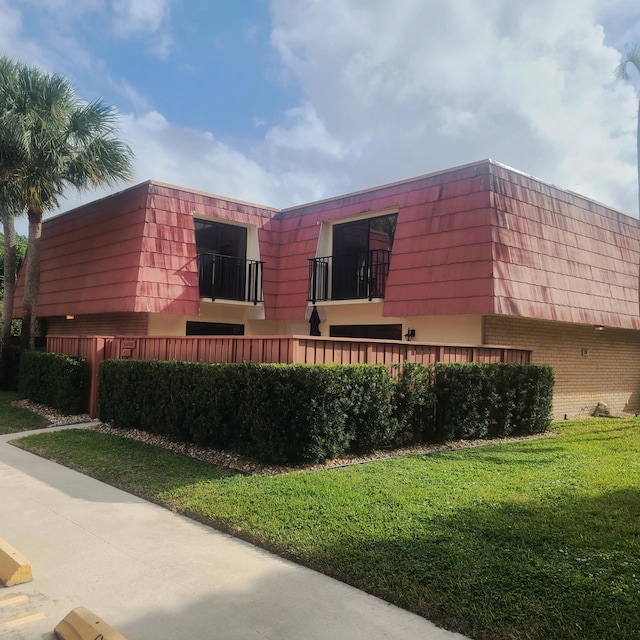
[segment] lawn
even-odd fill
[[[19,441],[19,445],[246,538],[427,617],[441,625],[479,639],[637,639],[640,620],[640,420],[593,420],[556,424],[562,435],[541,440],[500,444],[454,452],[414,456],[326,471],[273,476],[230,475],[208,464],[112,436],[80,430],[29,436]]]
[[[11,402],[20,398],[18,394],[7,391],[0,391],[0,435],[42,428],[48,425],[49,421],[42,417],[25,409],[11,406]]]

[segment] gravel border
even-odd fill
[[[409,455],[426,454],[467,449],[499,443],[534,440],[556,436],[557,432],[551,431],[530,436],[494,439],[464,440],[452,441],[435,445],[423,445],[390,450],[378,450],[362,456],[349,456],[337,458],[320,463],[291,466],[263,464],[236,453],[201,447],[192,443],[176,442],[163,436],[133,429],[117,429],[101,423],[97,423],[88,428],[103,433],[123,437],[157,446],[173,452],[220,466],[230,470],[248,475],[278,475],[299,472],[309,472],[336,469],[370,462],[395,459]]]
[[[10,403],[13,406],[26,409],[45,418],[52,424],[47,426],[56,426],[94,422],[88,414],[66,415],[46,405],[36,403],[26,399],[16,400]]]
[[[434,445],[422,445],[390,450],[381,450],[372,452],[363,456],[345,456],[320,463],[289,466],[263,464],[236,453],[201,447],[192,443],[177,442],[160,435],[134,429],[118,429],[91,419],[88,414],[64,415],[47,406],[31,402],[30,400],[18,400],[10,404],[27,409],[44,417],[52,423],[50,426],[81,424],[89,423],[87,428],[102,433],[123,437],[157,446],[175,453],[214,464],[221,467],[248,475],[278,475],[296,472],[307,472],[334,469],[376,461],[393,459],[410,455],[435,453],[467,449],[499,443],[535,440],[554,436],[559,434],[553,431],[527,436],[492,439],[464,440],[451,441]]]

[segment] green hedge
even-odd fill
[[[75,414],[87,412],[88,406],[90,379],[90,370],[86,359],[79,356],[75,356],[37,351],[25,351],[22,356],[22,367],[20,385],[20,391],[28,398],[36,402],[50,406],[65,414]]]
[[[21,352],[19,347],[15,345],[9,344],[4,346],[0,354],[0,389],[17,392],[19,386],[20,356]]]
[[[99,419],[121,428],[135,428],[210,447],[236,451],[270,463],[314,462],[351,452],[362,453],[379,448],[429,442],[534,433],[547,429],[550,423],[553,376],[551,368],[504,364],[438,364],[433,367],[405,363],[395,383],[385,366],[349,365],[212,364],[165,361],[109,360],[100,365]]]
[[[390,445],[395,437],[397,424],[391,414],[392,379],[385,367],[327,365],[323,366],[252,364],[210,364],[169,361],[106,361],[100,365],[99,418],[121,428],[138,428],[173,438],[224,449],[232,449],[267,462],[277,463],[315,461],[338,456],[347,451],[363,452]]]
[[[435,415],[434,434],[436,440],[466,439],[538,433],[547,430],[551,422],[552,398],[554,379],[552,367],[509,364],[451,364],[437,363],[434,368]]]
[[[435,441],[435,415],[436,397],[434,385],[434,368],[415,363],[405,362],[403,366],[399,368],[393,399],[394,414],[398,423],[398,428],[395,445],[402,446]]]

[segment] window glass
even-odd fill
[[[397,213],[348,223],[333,225],[333,255],[338,256],[379,249],[391,251],[395,233],[397,218]]]
[[[209,335],[236,335],[240,336],[244,335],[244,325],[239,324],[204,322],[200,322],[186,321],[186,336]]]
[[[402,324],[382,324],[378,325],[330,325],[330,337],[356,338],[369,339],[394,340],[402,340]]]
[[[239,258],[246,258],[247,233],[247,228],[222,223],[206,221],[194,219],[196,245],[197,253],[210,253]]]

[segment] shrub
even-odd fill
[[[87,410],[90,384],[90,370],[86,359],[79,356],[75,356],[37,351],[25,351],[22,356],[22,368],[20,384],[20,390],[27,397],[35,402],[41,403],[52,407],[65,414],[73,414],[82,413]]]
[[[399,423],[393,414],[393,396],[395,384],[386,365],[351,365],[339,368],[336,382],[340,385],[337,389],[344,412],[348,418],[348,428],[353,437],[349,450],[361,453],[392,446],[396,438]]]
[[[193,385],[193,388],[202,390],[199,395],[191,394],[185,406],[184,420],[190,427],[191,438],[196,444],[222,449],[226,448],[240,450],[244,444],[239,422],[239,403],[245,394],[247,373],[246,368],[235,364],[218,364],[209,366],[198,363],[182,363],[191,367],[184,369],[184,378],[187,385]]]
[[[326,365],[214,364],[156,361],[105,361],[100,366],[99,418],[117,427],[138,428],[177,439],[193,441],[202,445],[235,450],[266,462],[282,463],[320,460],[337,456],[348,450],[366,451],[390,444],[395,436],[397,423],[391,415],[392,380],[386,367]]]
[[[551,421],[553,381],[553,372],[550,367],[542,366],[507,364],[479,364],[475,363],[455,364],[437,363],[434,372],[434,385],[436,401],[436,439],[441,440],[492,437],[502,437],[512,434],[521,435],[541,432],[547,429]]]
[[[553,398],[554,376],[553,369],[548,366],[532,366],[520,367],[515,371],[513,384],[516,390],[516,394],[514,399],[515,409],[512,421],[514,435],[541,433],[545,431],[550,427],[553,408]]]
[[[4,390],[13,391],[17,391],[19,384],[20,360],[21,352],[19,346],[8,344],[4,346],[0,355],[0,388]]]
[[[393,397],[393,409],[398,425],[395,443],[398,447],[416,443],[431,442],[435,440],[435,418],[434,414],[436,401],[433,379],[434,371],[433,367],[415,363],[405,362],[403,366],[399,368],[397,381]]]
[[[344,404],[341,395],[338,369],[333,367],[312,367],[300,365],[261,365],[245,364],[247,388],[240,409],[241,430],[244,436],[241,444],[248,454],[265,461],[281,463],[285,462],[316,461],[337,456],[347,450],[353,437],[348,427]]]
[[[553,376],[550,368],[503,364],[438,364],[431,368],[406,362],[395,384],[385,366],[357,365],[208,364],[173,361],[110,361],[100,365],[99,418],[117,427],[136,428],[201,445],[234,450],[269,463],[315,462],[351,451],[361,453],[392,445],[532,433],[545,430],[550,422]]]
[[[479,364],[437,363],[434,369],[434,379],[436,402],[436,414],[435,437],[437,441],[481,438],[487,435],[489,428],[489,408],[495,400],[492,396],[493,389],[488,384],[492,369]]]

